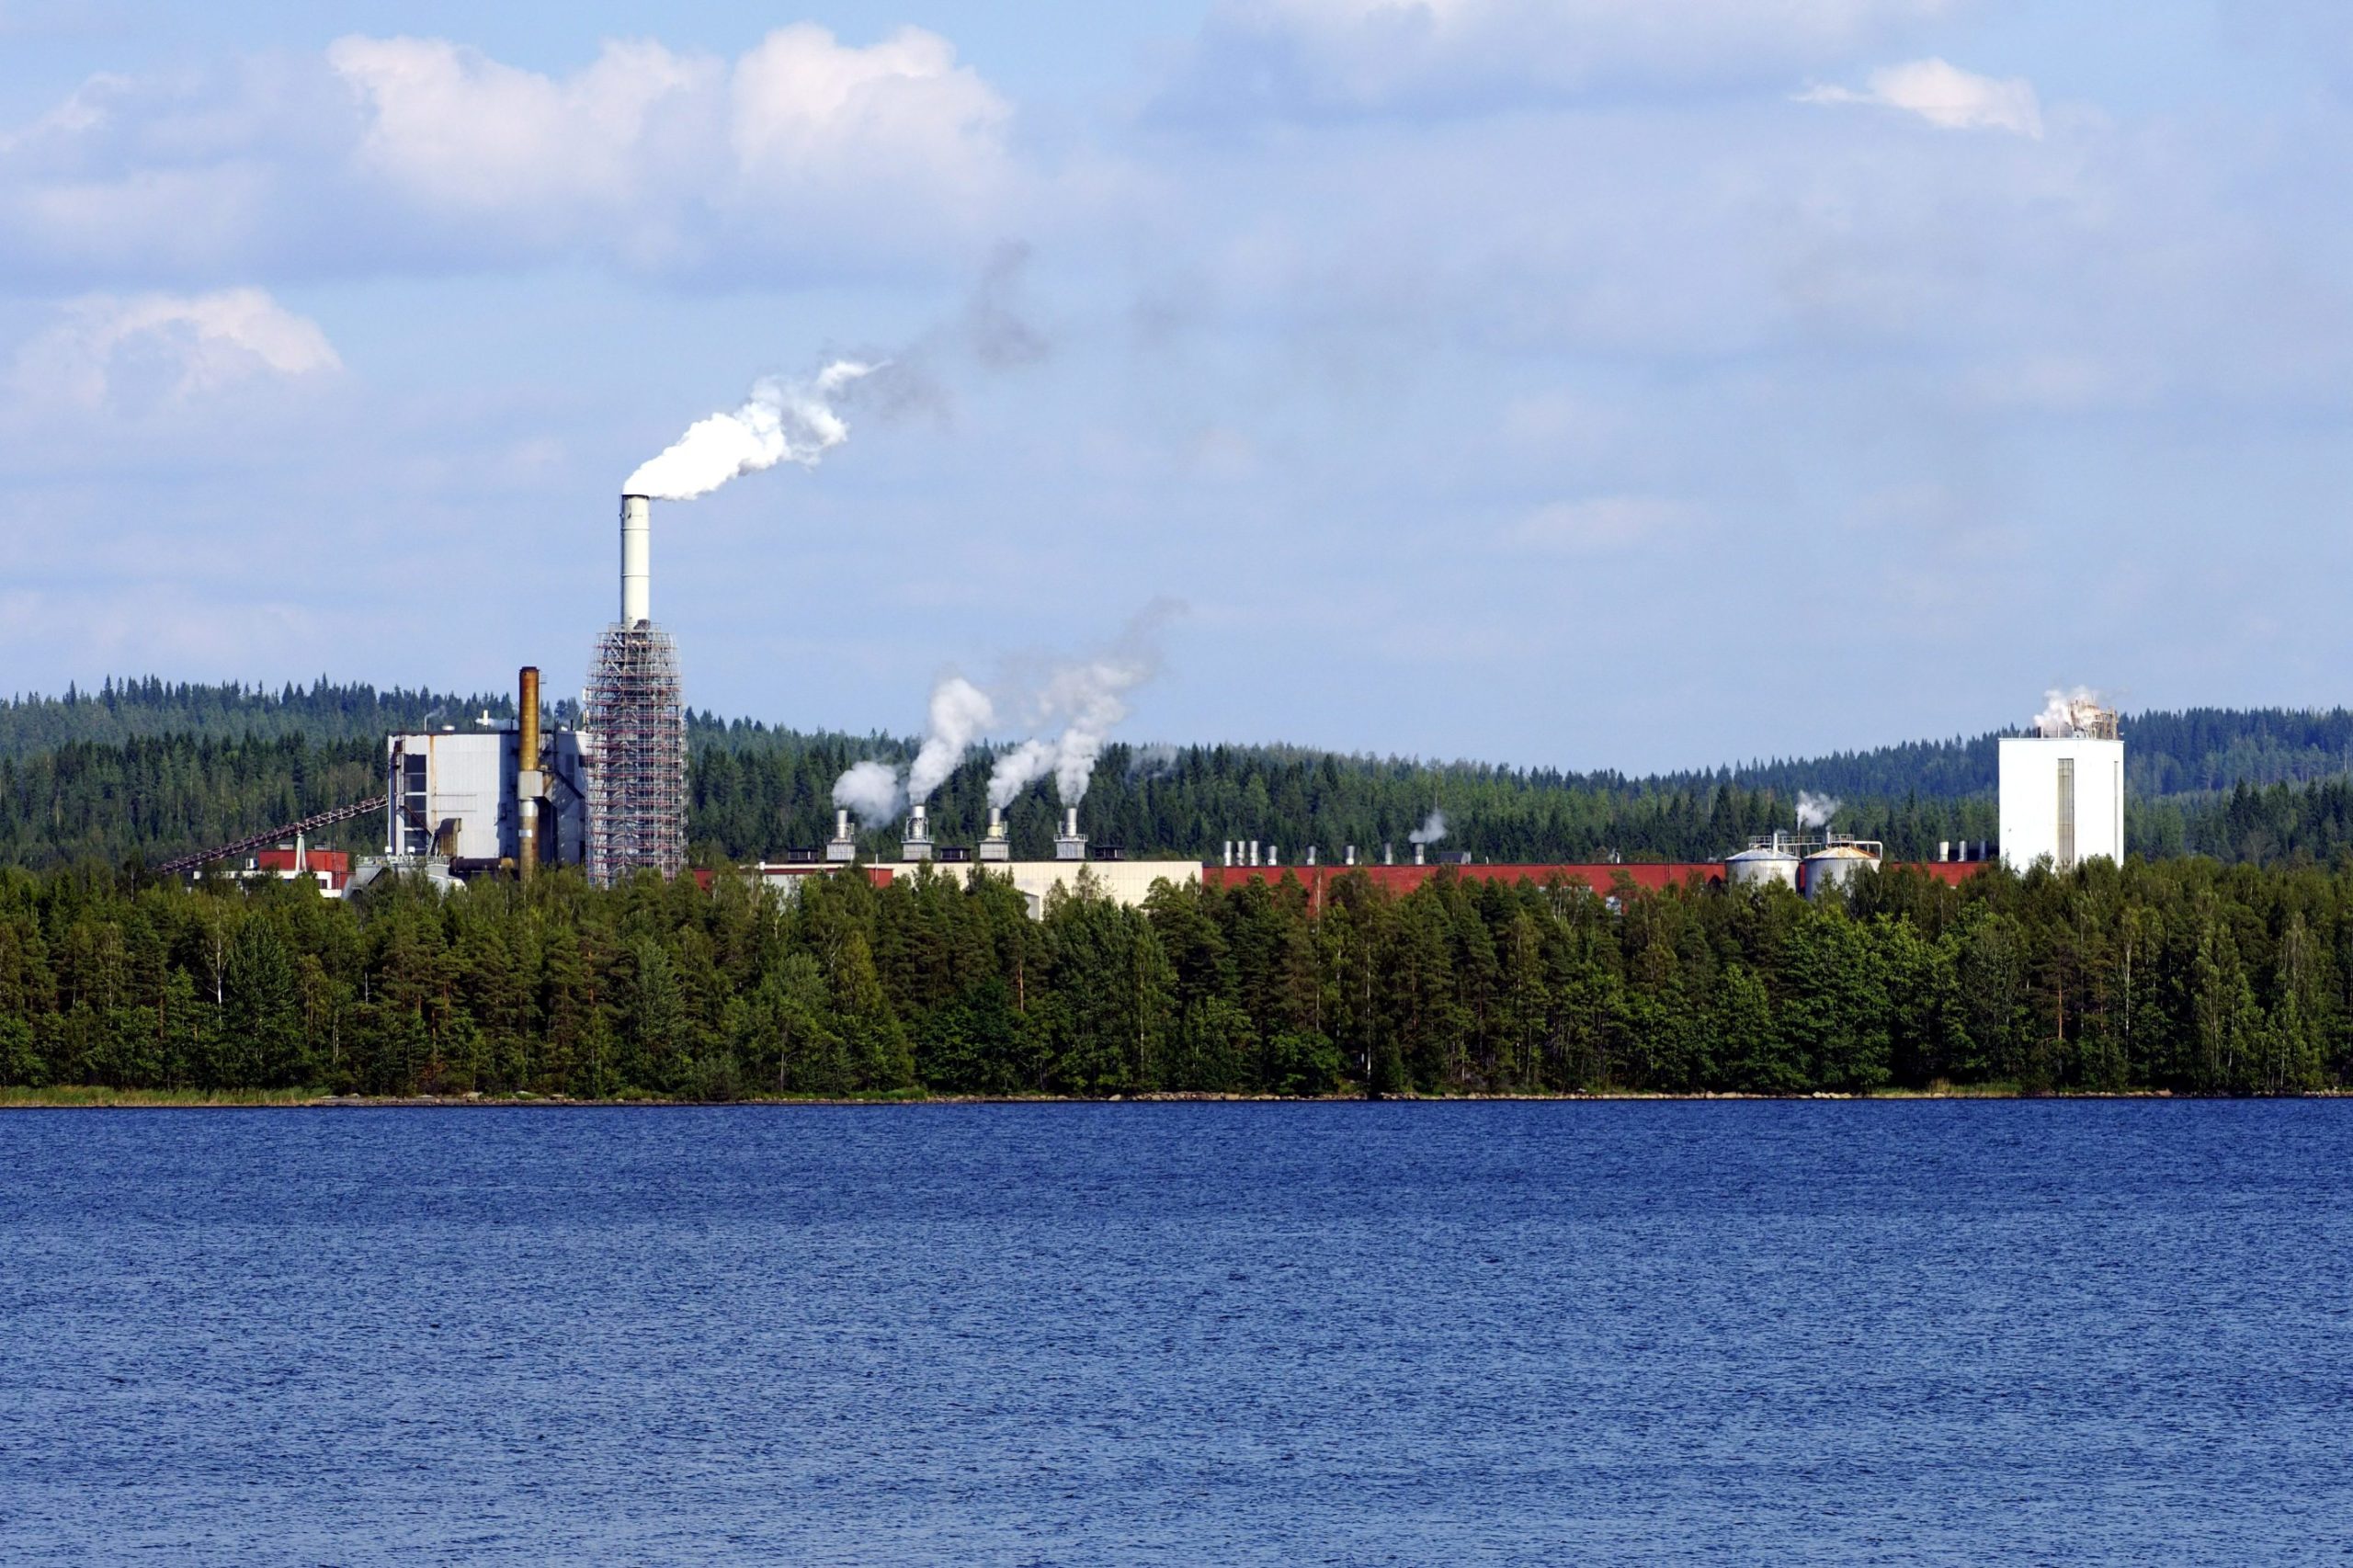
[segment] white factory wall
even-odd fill
[[[879,864],[873,869],[892,873],[893,879],[914,879],[928,868],[935,875],[961,879],[970,872],[979,871],[1008,880],[1026,897],[1032,918],[1040,917],[1049,894],[1056,888],[1074,886],[1084,872],[1102,895],[1125,907],[1142,905],[1157,881],[1165,881],[1176,886],[1192,886],[1201,881],[1202,865],[1191,860],[1132,861],[1084,861],[1051,860],[1002,862],[905,862]],[[801,881],[807,877],[840,874],[853,869],[841,863],[798,862],[758,865],[752,873],[765,885],[789,898],[797,896]]]
[[[459,824],[453,858],[459,860],[494,862],[514,854],[517,811],[515,791],[517,735],[510,730],[411,733],[388,740],[388,780],[393,795],[390,806],[393,827],[400,835],[391,846],[395,854],[426,853],[443,824],[454,819]],[[420,819],[404,766],[420,756],[426,760]],[[423,848],[415,844],[420,833],[426,842]]]
[[[2122,741],[2068,738],[2011,737],[1998,742],[2000,851],[2005,863],[2020,871],[2044,857],[2061,866],[2060,763],[2071,760],[2075,766],[2075,863],[2102,857],[2121,863],[2124,854],[2124,749]]]
[[[1201,881],[1201,865],[1199,861],[1054,860],[972,863],[985,873],[1007,877],[1028,899],[1032,918],[1041,915],[1047,896],[1054,888],[1073,886],[1084,872],[1110,901],[1128,907],[1142,904],[1156,881],[1166,881],[1178,887],[1196,885]]]

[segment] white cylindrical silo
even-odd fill
[[[620,623],[627,628],[650,620],[650,498],[642,495],[624,495],[621,499],[621,587]]]

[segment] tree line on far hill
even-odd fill
[[[97,872],[0,872],[0,1085],[731,1098],[770,1095],[1264,1093],[1859,1092],[1988,1085],[2020,1090],[2289,1094],[2345,1085],[2353,1071],[2353,869],[2262,870],[2182,859],[2018,877],[1995,867],[1958,889],[1907,871],[1861,876],[1849,894],[1808,903],[1780,888],[1635,893],[1569,884],[1470,883],[1445,872],[1402,898],[1346,877],[1319,911],[1292,881],[1226,891],[1162,885],[1141,908],[1057,893],[1036,920],[1013,888],[986,875],[924,874],[876,889],[856,876],[816,880],[789,901],[735,877],[594,890],[563,872],[437,895],[413,881],[334,903],[306,885],[164,887]]]
[[[1258,839],[1296,862],[1312,843],[1327,860],[1353,843],[1368,859],[1405,840],[1435,807],[1449,813],[1447,847],[1505,862],[1712,859],[1790,822],[1799,789],[1842,794],[1840,830],[1883,840],[1897,859],[1933,859],[1942,844],[1995,839],[1991,737],[1660,779],[1355,756],[1284,746],[1108,747],[1086,794],[1082,824],[1094,842],[1141,856],[1213,858],[1224,839]],[[86,859],[155,863],[381,792],[382,736],[389,729],[512,712],[509,699],[316,685],[273,691],[111,681],[97,693],[0,703],[0,863],[45,868]],[[2267,863],[2327,862],[2353,844],[2344,757],[2353,740],[2353,715],[2197,711],[2128,720],[2128,751],[2136,782],[2128,810],[2128,842],[2136,853]],[[690,834],[697,863],[718,866],[815,848],[832,830],[831,784],[853,760],[906,759],[911,743],[889,737],[801,733],[693,713]],[[983,758],[955,775],[933,802],[942,842],[973,841],[985,822]],[[1056,809],[1049,792],[1032,791],[1011,814],[1017,851],[1049,855]],[[322,847],[381,849],[381,824],[360,819],[323,835]],[[895,824],[863,836],[868,854],[896,855]],[[2175,793],[2138,781],[2172,779]]]

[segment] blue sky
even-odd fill
[[[2134,707],[2345,701],[2353,374],[2353,41],[2332,8],[2289,0],[2050,6],[1988,0],[1269,0],[872,5],[166,5],[0,1],[0,687],[42,691],[114,673],[488,687],[532,660],[563,690],[612,605],[614,494],[623,475],[764,375],[803,376],[836,352],[894,358],[898,392],[847,408],[852,436],[817,467],[761,472],[656,514],[655,614],[677,634],[697,705],[802,725],[915,731],[932,684],[951,670],[1009,689],[1044,661],[1106,649],[1155,600],[1182,601],[1124,733],[1136,740],[1267,740],[1587,768],[1644,769],[1856,746],[2021,722],[2051,685],[2093,685]]]

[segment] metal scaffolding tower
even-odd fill
[[[676,649],[668,634],[648,620],[608,626],[592,658],[585,724],[597,738],[597,755],[588,780],[588,874],[597,885],[610,886],[646,868],[674,878],[685,868],[688,795],[687,744],[681,678]]]

